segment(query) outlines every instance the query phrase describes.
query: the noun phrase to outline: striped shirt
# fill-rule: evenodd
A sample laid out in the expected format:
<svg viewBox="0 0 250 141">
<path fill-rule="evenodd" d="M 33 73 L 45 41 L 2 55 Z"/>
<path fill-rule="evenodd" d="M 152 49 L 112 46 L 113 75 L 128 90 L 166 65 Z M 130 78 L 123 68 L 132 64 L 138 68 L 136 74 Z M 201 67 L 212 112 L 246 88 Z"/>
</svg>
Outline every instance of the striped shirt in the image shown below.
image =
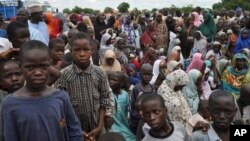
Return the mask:
<svg viewBox="0 0 250 141">
<path fill-rule="evenodd" d="M 92 130 L 97 127 L 98 124 L 99 112 L 100 107 L 105 108 L 111 107 L 109 96 L 111 92 L 109 88 L 108 80 L 106 75 L 104 71 L 100 68 L 99 67 L 92 64 L 90 64 L 88 68 L 86 70 L 82 70 L 74 64 L 71 65 L 61 70 L 61 77 L 56 81 L 55 86 L 68 92 L 74 109 L 81 123 L 82 129 L 86 132 L 88 132 Z"/>
</svg>

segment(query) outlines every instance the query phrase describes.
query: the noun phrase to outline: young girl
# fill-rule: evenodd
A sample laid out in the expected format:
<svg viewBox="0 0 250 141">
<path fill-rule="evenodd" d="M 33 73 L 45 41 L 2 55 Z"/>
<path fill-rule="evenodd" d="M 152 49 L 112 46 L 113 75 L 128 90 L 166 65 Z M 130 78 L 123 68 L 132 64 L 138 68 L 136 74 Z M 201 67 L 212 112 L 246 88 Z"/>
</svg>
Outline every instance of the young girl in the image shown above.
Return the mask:
<svg viewBox="0 0 250 141">
<path fill-rule="evenodd" d="M 113 72 L 113 74 L 110 74 L 109 81 L 110 86 L 112 90 L 114 99 L 115 100 L 116 110 L 114 118 L 114 123 L 111 128 L 112 128 L 112 131 L 115 132 L 122 134 L 126 141 L 135 141 L 135 137 L 129 128 L 127 116 L 129 104 L 129 96 L 127 92 L 122 90 L 121 89 L 122 86 L 120 82 L 122 81 L 122 74 L 118 72 Z"/>
<path fill-rule="evenodd" d="M 3 136 L 5 141 L 23 141 L 21 140 L 30 141 L 60 141 L 64 140 L 68 141 L 71 140 L 82 141 L 83 139 L 82 131 L 78 120 L 75 114 L 69 99 L 68 95 L 64 92 L 48 86 L 46 85 L 49 75 L 49 68 L 51 64 L 50 59 L 49 53 L 49 49 L 46 45 L 39 41 L 29 41 L 22 46 L 19 54 L 23 75 L 26 81 L 26 85 L 15 92 L 11 95 L 6 96 L 3 102 L 2 109 L 2 122 Z"/>
<path fill-rule="evenodd" d="M 240 34 L 240 36 L 237 41 L 234 49 L 234 53 L 237 54 L 235 53 L 240 53 L 242 49 L 247 48 L 249 48 L 250 47 L 250 43 L 249 32 L 247 29 L 243 29 Z"/>
</svg>

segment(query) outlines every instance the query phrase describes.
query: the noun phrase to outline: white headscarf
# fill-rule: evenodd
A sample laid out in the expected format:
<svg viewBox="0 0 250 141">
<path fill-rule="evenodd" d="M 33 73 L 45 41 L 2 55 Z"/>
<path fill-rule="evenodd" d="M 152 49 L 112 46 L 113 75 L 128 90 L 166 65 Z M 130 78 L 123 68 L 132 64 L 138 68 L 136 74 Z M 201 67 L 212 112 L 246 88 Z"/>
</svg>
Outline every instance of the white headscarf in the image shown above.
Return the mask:
<svg viewBox="0 0 250 141">
<path fill-rule="evenodd" d="M 180 59 L 179 63 L 184 65 L 184 59 L 181 51 L 180 54 Z M 181 50 L 181 47 L 179 46 L 175 46 L 172 50 L 172 52 L 176 51 Z"/>
<path fill-rule="evenodd" d="M 175 69 L 180 63 L 176 61 L 173 60 L 167 63 L 167 69 L 170 73 L 174 71 L 174 67 Z"/>
<path fill-rule="evenodd" d="M 150 82 L 150 84 L 152 84 L 153 85 L 157 79 L 160 73 L 160 64 L 162 61 L 163 60 L 159 59 L 155 61 L 153 67 L 153 76 Z"/>
<path fill-rule="evenodd" d="M 201 56 L 205 57 L 207 52 L 206 46 L 207 48 L 207 40 L 205 36 L 200 32 L 202 31 L 195 31 L 199 33 L 201 37 L 200 40 L 195 39 L 194 42 L 194 46 L 193 47 L 199 50 L 199 52 L 203 55 Z"/>
</svg>

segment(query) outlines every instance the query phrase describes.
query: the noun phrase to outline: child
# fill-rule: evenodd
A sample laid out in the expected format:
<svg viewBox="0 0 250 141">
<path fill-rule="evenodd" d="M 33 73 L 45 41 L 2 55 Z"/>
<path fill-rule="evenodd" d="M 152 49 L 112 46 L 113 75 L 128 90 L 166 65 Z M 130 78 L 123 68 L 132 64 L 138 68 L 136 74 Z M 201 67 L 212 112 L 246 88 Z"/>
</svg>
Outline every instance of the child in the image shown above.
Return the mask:
<svg viewBox="0 0 250 141">
<path fill-rule="evenodd" d="M 206 100 L 200 100 L 199 102 L 198 109 L 198 113 L 192 116 L 188 121 L 186 125 L 186 129 L 188 133 L 189 136 L 191 136 L 192 132 L 198 129 L 205 128 L 207 129 L 209 127 L 208 122 L 210 119 L 210 115 L 207 108 L 208 108 L 208 101 Z"/>
<path fill-rule="evenodd" d="M 134 132 L 132 133 L 136 134 L 137 127 L 140 119 L 138 111 L 136 111 L 135 106 L 135 102 L 139 96 L 143 93 L 144 94 L 154 93 L 155 91 L 155 90 L 154 86 L 149 83 L 152 78 L 152 69 L 153 69 L 152 65 L 148 64 L 143 64 L 140 70 L 141 82 L 136 85 L 135 86 L 132 91 L 131 102 L 131 115 L 130 120 L 131 118 L 130 129 Z"/>
<path fill-rule="evenodd" d="M 51 39 L 49 43 L 49 47 L 51 51 L 52 65 L 56 67 L 58 70 L 62 69 L 63 65 L 62 67 L 63 64 L 62 63 L 62 58 L 64 54 L 64 45 L 65 47 L 64 41 L 60 38 L 54 38 L 56 39 Z"/>
<path fill-rule="evenodd" d="M 111 107 L 109 96 L 110 90 L 107 77 L 105 73 L 102 69 L 97 66 L 93 65 L 90 61 L 91 53 L 91 49 L 90 38 L 87 34 L 83 33 L 77 33 L 72 39 L 72 45 L 71 52 L 74 63 L 65 68 L 61 70 L 62 74 L 58 80 L 55 85 L 60 88 L 66 90 L 69 94 L 75 111 L 82 125 L 82 128 L 84 132 L 85 138 L 90 139 L 90 138 L 94 139 L 98 134 L 100 134 L 103 128 L 105 113 L 107 107 Z"/>
<path fill-rule="evenodd" d="M 29 141 L 51 141 L 74 140 L 81 141 L 83 140 L 82 133 L 79 122 L 74 112 L 67 94 L 63 91 L 47 86 L 46 84 L 49 77 L 50 56 L 49 49 L 45 44 L 39 41 L 29 41 L 22 46 L 19 56 L 21 64 L 23 75 L 26 81 L 26 85 L 15 92 L 11 95 L 6 96 L 3 102 L 2 107 L 2 122 L 3 136 L 5 141 L 18 141 L 22 140 Z"/>
<path fill-rule="evenodd" d="M 111 132 L 109 133 L 105 133 L 107 134 L 102 135 L 98 141 L 125 141 L 124 137 L 120 134 L 119 133 L 115 133 Z"/>
<path fill-rule="evenodd" d="M 112 88 L 112 90 L 114 99 L 116 104 L 116 110 L 114 118 L 114 123 L 112 126 L 112 131 L 115 132 L 120 133 L 126 140 L 127 141 L 135 141 L 135 137 L 131 131 L 130 130 L 128 125 L 128 121 L 127 117 L 129 104 L 129 96 L 127 92 L 122 90 L 121 89 L 122 84 L 119 82 L 122 82 L 122 74 L 118 72 L 114 72 L 110 75 L 109 80 L 110 87 Z"/>
<path fill-rule="evenodd" d="M 241 34 L 240 32 L 240 36 L 237 41 L 234 49 L 234 53 L 237 54 L 235 53 L 240 53 L 242 49 L 247 48 L 249 48 L 250 44 L 249 33 L 248 29 L 242 29 Z"/>
<path fill-rule="evenodd" d="M 202 131 L 196 131 L 192 134 L 191 139 L 193 141 L 202 141 L 200 140 L 213 141 L 218 140 L 229 141 L 230 133 L 230 125 L 234 118 L 235 114 L 237 110 L 234 97 L 229 93 L 225 91 L 221 90 L 215 90 L 210 96 L 208 106 L 209 112 L 210 112 L 213 123 L 211 124 L 207 134 L 202 133 Z"/>
<path fill-rule="evenodd" d="M 145 121 L 151 128 L 146 136 L 144 137 L 142 141 L 187 141 L 188 139 L 187 133 L 184 126 L 180 123 L 167 121 L 167 107 L 166 107 L 163 99 L 160 95 L 154 94 L 148 94 L 142 101 L 142 109 L 143 117 Z"/>
</svg>

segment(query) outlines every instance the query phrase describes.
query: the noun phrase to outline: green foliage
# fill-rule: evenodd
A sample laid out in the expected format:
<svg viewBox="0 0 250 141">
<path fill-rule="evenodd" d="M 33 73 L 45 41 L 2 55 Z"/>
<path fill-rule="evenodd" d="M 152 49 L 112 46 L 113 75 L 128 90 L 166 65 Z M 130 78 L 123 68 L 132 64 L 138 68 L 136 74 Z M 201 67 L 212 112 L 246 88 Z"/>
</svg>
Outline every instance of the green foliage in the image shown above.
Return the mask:
<svg viewBox="0 0 250 141">
<path fill-rule="evenodd" d="M 63 13 L 65 13 L 70 14 L 71 12 L 72 11 L 68 8 L 64 8 L 66 9 L 63 9 Z"/>
<path fill-rule="evenodd" d="M 94 13 L 94 9 L 88 8 L 83 8 L 82 11 L 83 12 L 86 14 L 93 14 Z"/>
<path fill-rule="evenodd" d="M 193 9 L 193 5 L 189 5 L 185 6 L 181 8 L 180 9 L 181 12 L 186 13 L 191 13 L 194 8 Z"/>
<path fill-rule="evenodd" d="M 213 9 L 218 10 L 220 10 L 222 8 L 226 8 L 228 10 L 232 10 L 230 9 L 235 10 L 239 5 L 242 9 L 246 10 L 250 10 L 250 4 L 249 0 L 222 0 L 222 2 L 216 3 L 213 5 Z"/>
<path fill-rule="evenodd" d="M 156 8 L 154 8 L 150 11 L 153 13 L 159 10 Z"/>
<path fill-rule="evenodd" d="M 128 12 L 129 7 L 130 7 L 129 3 L 123 2 L 116 8 L 120 11 L 118 12 L 124 13 Z"/>
<path fill-rule="evenodd" d="M 114 9 L 110 7 L 106 7 L 104 10 L 104 13 L 113 13 L 113 11 Z"/>
<path fill-rule="evenodd" d="M 72 9 L 72 13 L 75 13 L 80 14 L 81 13 L 83 9 L 81 8 L 82 7 L 76 6 Z"/>
</svg>

